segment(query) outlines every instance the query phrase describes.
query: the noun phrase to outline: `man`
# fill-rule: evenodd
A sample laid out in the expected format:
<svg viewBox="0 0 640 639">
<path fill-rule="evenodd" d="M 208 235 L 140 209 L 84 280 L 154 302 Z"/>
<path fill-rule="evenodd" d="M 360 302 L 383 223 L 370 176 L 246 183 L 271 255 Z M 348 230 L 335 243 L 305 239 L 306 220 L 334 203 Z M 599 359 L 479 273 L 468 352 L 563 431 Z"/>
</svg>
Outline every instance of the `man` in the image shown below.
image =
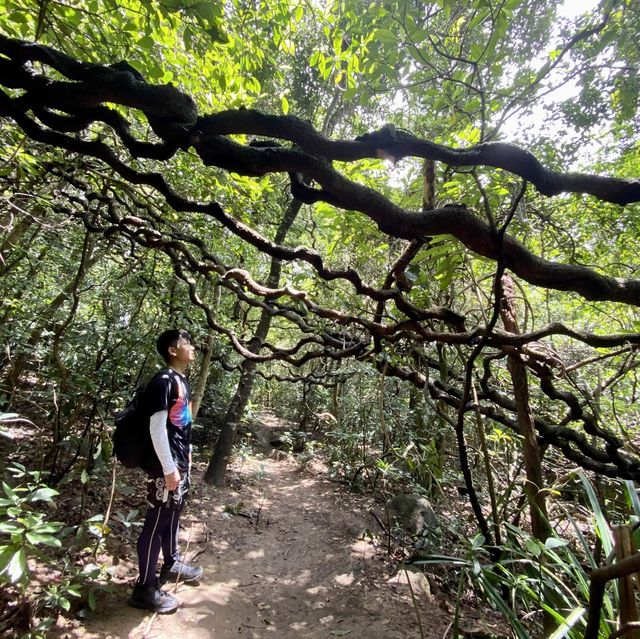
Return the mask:
<svg viewBox="0 0 640 639">
<path fill-rule="evenodd" d="M 159 585 L 167 581 L 194 581 L 203 574 L 202 568 L 190 566 L 181 561 L 177 549 L 179 519 L 189 486 L 189 472 L 191 461 L 191 399 L 189 385 L 185 375 L 186 370 L 195 358 L 195 351 L 188 332 L 184 330 L 169 330 L 162 333 L 157 340 L 157 350 L 168 365 L 153 377 L 145 392 L 145 402 L 150 419 L 149 426 L 152 445 L 143 453 L 142 468 L 148 473 L 147 488 L 148 511 L 137 544 L 139 567 L 139 577 L 128 603 L 132 606 L 163 614 L 175 612 L 179 605 L 177 599 L 160 589 Z M 156 575 L 156 568 L 161 549 L 164 560 L 158 581 Z"/>
</svg>

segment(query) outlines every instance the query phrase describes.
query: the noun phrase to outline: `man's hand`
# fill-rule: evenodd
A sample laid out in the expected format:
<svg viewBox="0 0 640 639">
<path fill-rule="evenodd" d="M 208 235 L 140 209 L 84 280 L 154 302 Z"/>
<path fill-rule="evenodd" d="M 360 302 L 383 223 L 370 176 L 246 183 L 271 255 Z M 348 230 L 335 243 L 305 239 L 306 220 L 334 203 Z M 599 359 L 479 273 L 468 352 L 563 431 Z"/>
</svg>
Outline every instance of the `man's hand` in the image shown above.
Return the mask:
<svg viewBox="0 0 640 639">
<path fill-rule="evenodd" d="M 172 491 L 177 489 L 181 478 L 178 470 L 176 469 L 172 473 L 164 475 L 165 485 L 167 490 Z"/>
</svg>

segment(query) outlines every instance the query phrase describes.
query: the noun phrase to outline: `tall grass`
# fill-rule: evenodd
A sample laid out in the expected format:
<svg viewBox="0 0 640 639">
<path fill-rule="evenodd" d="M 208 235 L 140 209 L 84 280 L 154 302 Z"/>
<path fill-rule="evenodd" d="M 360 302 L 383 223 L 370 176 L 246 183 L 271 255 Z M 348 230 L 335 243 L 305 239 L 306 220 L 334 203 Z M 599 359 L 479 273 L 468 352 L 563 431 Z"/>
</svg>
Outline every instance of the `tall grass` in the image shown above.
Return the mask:
<svg viewBox="0 0 640 639">
<path fill-rule="evenodd" d="M 459 557 L 432 554 L 420 557 L 415 563 L 426 565 L 449 565 L 459 570 L 460 584 L 471 588 L 498 612 L 510 626 L 515 637 L 525 639 L 537 633 L 541 626 L 543 611 L 549 614 L 556 623 L 556 629 L 548 639 L 582 639 L 586 625 L 589 600 L 589 571 L 598 567 L 592 546 L 570 512 L 564 512 L 572 530 L 571 539 L 564 539 L 555 534 L 542 542 L 532 537 L 529 532 L 508 523 L 504 523 L 505 540 L 501 547 L 501 560 L 492 563 L 483 547 L 484 540 L 481 535 L 463 545 Z M 595 537 L 599 539 L 606 559 L 612 560 L 614 547 L 612 532 L 591 482 L 584 472 L 576 471 L 586 495 Z M 612 582 L 606 589 L 599 629 L 600 636 L 608 636 L 616 630 L 619 595 L 617 584 Z M 640 521 L 640 501 L 632 482 L 626 482 L 627 501 L 636 521 Z M 458 600 L 462 595 L 464 588 L 458 588 Z M 454 627 L 454 637 L 458 630 Z"/>
</svg>

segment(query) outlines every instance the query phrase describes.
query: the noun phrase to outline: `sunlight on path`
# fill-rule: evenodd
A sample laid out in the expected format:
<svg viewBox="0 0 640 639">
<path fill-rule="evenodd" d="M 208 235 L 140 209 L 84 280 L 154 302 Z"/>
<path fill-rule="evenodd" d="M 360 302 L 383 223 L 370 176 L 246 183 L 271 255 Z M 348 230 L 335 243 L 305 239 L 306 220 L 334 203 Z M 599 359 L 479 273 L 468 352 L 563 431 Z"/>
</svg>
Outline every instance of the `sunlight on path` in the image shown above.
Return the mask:
<svg viewBox="0 0 640 639">
<path fill-rule="evenodd" d="M 376 551 L 366 531 L 379 529 L 368 511 L 372 505 L 371 498 L 346 493 L 338 486 L 301 469 L 295 461 L 252 458 L 230 469 L 233 484 L 240 487 L 213 490 L 196 484 L 193 499 L 183 519 L 186 529 L 194 522 L 190 553 L 199 553 L 197 560 L 206 570 L 199 586 L 180 585 L 177 594 L 182 606 L 173 616 L 145 615 L 124 605 L 129 587 L 126 583 L 82 633 L 70 633 L 67 638 L 194 639 L 330 638 L 335 637 L 400 639 L 419 636 L 415 614 L 406 584 L 389 583 L 391 567 L 386 556 Z M 441 636 L 449 621 L 435 605 L 425 601 L 421 606 L 422 619 L 428 618 L 434 636 Z"/>
</svg>

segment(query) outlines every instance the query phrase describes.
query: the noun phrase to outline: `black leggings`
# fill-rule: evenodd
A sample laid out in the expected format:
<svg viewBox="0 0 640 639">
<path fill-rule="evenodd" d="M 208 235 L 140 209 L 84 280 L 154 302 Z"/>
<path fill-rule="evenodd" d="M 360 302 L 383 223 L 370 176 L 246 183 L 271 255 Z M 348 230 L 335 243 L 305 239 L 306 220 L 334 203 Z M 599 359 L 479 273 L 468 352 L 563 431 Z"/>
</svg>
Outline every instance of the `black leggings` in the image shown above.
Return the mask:
<svg viewBox="0 0 640 639">
<path fill-rule="evenodd" d="M 162 550 L 165 564 L 171 564 L 179 558 L 177 550 L 177 536 L 180 513 L 176 510 L 163 507 L 155 507 L 148 510 L 140 536 L 137 543 L 140 576 L 139 583 L 145 585 L 152 585 L 156 583 L 156 567 L 160 552 Z"/>
<path fill-rule="evenodd" d="M 152 585 L 156 583 L 156 568 L 161 549 L 165 564 L 170 565 L 180 557 L 177 548 L 178 529 L 180 516 L 188 488 L 188 476 L 185 472 L 179 488 L 175 493 L 170 493 L 164 502 L 154 497 L 162 495 L 162 488 L 159 484 L 159 480 L 164 483 L 164 478 L 149 478 L 148 483 L 148 508 L 143 526 L 137 544 L 137 549 L 139 565 L 139 583 L 145 585 Z"/>
</svg>

